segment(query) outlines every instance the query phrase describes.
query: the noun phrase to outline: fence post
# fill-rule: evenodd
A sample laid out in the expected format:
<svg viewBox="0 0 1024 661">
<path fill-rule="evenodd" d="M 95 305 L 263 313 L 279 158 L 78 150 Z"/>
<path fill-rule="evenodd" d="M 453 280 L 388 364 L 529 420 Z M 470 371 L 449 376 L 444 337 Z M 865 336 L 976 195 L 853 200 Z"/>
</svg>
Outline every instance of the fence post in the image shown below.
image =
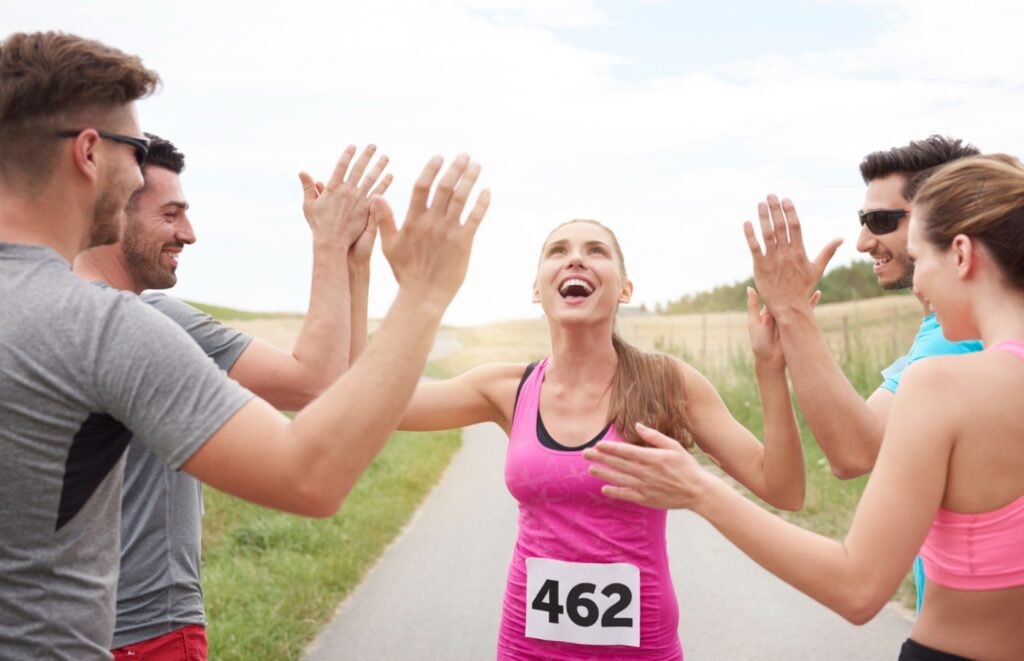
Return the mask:
<svg viewBox="0 0 1024 661">
<path fill-rule="evenodd" d="M 851 357 L 849 326 L 848 316 L 844 314 L 842 318 L 843 336 L 843 361 L 844 365 L 849 364 Z"/>
<path fill-rule="evenodd" d="M 706 368 L 707 362 L 707 314 L 703 314 L 702 317 L 701 351 L 701 359 L 702 363 Z"/>
<path fill-rule="evenodd" d="M 891 352 L 893 356 L 897 356 L 899 351 L 898 340 L 898 306 L 893 305 L 891 309 L 892 310 L 891 321 Z"/>
</svg>

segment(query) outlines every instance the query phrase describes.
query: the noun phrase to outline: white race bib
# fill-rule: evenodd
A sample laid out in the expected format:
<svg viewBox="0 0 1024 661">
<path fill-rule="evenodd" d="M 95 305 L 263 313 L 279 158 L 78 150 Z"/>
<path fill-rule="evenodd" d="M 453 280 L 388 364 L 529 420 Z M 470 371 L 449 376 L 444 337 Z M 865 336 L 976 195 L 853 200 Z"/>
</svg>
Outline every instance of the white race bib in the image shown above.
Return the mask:
<svg viewBox="0 0 1024 661">
<path fill-rule="evenodd" d="M 591 645 L 619 645 L 640 647 L 640 572 L 637 566 L 626 563 L 578 563 L 539 558 L 527 558 L 526 623 L 526 637 Z"/>
</svg>

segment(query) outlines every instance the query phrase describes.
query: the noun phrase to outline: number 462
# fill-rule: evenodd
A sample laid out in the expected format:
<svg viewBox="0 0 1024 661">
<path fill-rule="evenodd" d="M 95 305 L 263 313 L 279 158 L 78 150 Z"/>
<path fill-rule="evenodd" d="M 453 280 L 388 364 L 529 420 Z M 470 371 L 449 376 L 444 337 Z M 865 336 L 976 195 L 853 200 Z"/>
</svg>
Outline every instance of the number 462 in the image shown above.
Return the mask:
<svg viewBox="0 0 1024 661">
<path fill-rule="evenodd" d="M 633 627 L 633 618 L 616 616 L 632 602 L 632 593 L 626 585 L 619 583 L 613 583 L 606 586 L 600 593 L 607 597 L 619 597 L 601 616 L 598 605 L 591 599 L 586 596 L 595 593 L 597 585 L 590 583 L 581 583 L 575 585 L 569 590 L 564 608 L 559 602 L 559 581 L 552 579 L 547 579 L 531 603 L 531 609 L 547 612 L 549 622 L 556 625 L 559 621 L 559 616 L 567 611 L 568 618 L 575 624 L 582 627 L 589 627 L 594 625 L 600 617 L 602 627 Z"/>
</svg>

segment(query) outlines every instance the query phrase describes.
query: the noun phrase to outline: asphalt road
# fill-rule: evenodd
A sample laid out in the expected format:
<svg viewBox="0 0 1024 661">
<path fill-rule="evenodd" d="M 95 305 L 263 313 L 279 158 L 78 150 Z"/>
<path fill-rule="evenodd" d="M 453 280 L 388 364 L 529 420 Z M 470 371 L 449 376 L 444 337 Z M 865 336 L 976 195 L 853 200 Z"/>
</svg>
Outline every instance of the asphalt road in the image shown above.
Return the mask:
<svg viewBox="0 0 1024 661">
<path fill-rule="evenodd" d="M 418 659 L 493 660 L 505 580 L 516 530 L 516 504 L 506 490 L 502 475 L 506 437 L 496 425 L 479 425 L 464 430 L 464 446 L 457 454 L 441 481 L 407 527 L 308 649 L 308 661 L 362 660 L 393 661 Z M 670 512 L 667 529 L 669 555 L 680 608 L 680 636 L 687 661 L 866 660 L 896 659 L 902 641 L 909 635 L 912 622 L 895 608 L 887 607 L 868 626 L 855 627 L 764 571 L 732 546 L 706 522 L 689 512 Z"/>
</svg>

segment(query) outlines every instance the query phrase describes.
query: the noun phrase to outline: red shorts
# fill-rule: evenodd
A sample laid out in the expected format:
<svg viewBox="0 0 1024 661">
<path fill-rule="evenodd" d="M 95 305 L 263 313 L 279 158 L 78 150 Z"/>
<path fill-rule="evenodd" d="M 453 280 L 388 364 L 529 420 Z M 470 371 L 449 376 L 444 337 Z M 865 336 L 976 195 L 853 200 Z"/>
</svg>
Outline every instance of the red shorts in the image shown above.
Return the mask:
<svg viewBox="0 0 1024 661">
<path fill-rule="evenodd" d="M 205 627 L 197 624 L 191 624 L 161 636 L 122 647 L 112 651 L 115 661 L 206 661 L 208 656 L 208 647 Z"/>
</svg>

